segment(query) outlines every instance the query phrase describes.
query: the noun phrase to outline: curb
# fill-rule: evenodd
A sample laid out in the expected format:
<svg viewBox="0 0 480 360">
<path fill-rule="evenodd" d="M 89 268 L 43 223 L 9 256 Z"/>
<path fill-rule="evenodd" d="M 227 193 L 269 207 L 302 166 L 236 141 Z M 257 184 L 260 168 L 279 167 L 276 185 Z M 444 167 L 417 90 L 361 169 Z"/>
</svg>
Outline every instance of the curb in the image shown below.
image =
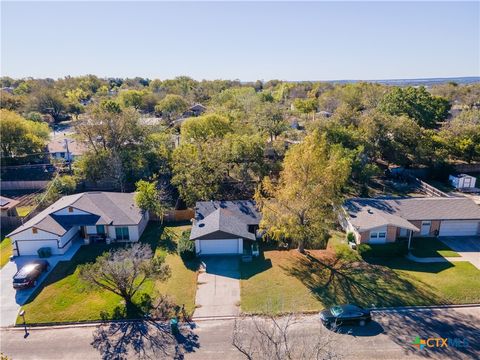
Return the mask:
<svg viewBox="0 0 480 360">
<path fill-rule="evenodd" d="M 430 305 L 422 306 L 416 306 L 394 307 L 385 307 L 373 308 L 369 308 L 370 311 L 380 311 L 378 312 L 385 311 L 389 312 L 402 311 L 409 311 L 414 310 L 418 311 L 431 310 L 450 309 L 461 308 L 480 307 L 480 304 L 459 304 L 457 305 L 453 304 L 448 305 L 438 305 L 428 306 Z"/>
<path fill-rule="evenodd" d="M 56 324 L 27 324 L 27 328 L 31 330 L 41 330 L 58 329 L 98 327 L 100 325 L 105 325 L 122 322 L 123 323 L 128 323 L 142 321 L 142 319 L 130 319 L 128 320 L 96 321 L 89 322 Z M 473 308 L 477 307 L 480 308 L 480 304 L 463 304 L 455 305 L 420 306 L 393 307 L 369 308 L 370 311 L 375 312 L 393 312 L 416 311 L 440 310 L 443 309 L 468 308 Z M 237 319 L 246 315 L 236 315 L 234 316 L 222 316 L 196 317 L 192 318 L 192 322 L 214 321 L 229 320 Z M 0 327 L 1 331 L 24 331 L 23 325 L 15 325 L 17 326 Z M 310 313 L 299 313 L 299 315 L 308 316 L 313 316 L 319 312 Z M 262 316 L 260 315 L 249 315 L 252 316 Z M 164 323 L 168 324 L 168 320 Z"/>
</svg>

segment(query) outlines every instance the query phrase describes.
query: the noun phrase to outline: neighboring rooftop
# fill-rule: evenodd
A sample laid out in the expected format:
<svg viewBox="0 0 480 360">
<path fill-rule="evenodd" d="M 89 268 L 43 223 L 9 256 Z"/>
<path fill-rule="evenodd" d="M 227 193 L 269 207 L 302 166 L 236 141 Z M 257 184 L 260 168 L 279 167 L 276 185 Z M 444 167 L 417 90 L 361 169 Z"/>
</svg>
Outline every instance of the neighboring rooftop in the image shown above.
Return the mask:
<svg viewBox="0 0 480 360">
<path fill-rule="evenodd" d="M 62 236 L 74 225 L 135 225 L 139 223 L 142 217 L 142 210 L 136 206 L 134 199 L 134 193 L 96 192 L 86 192 L 63 197 L 12 232 L 8 236 L 18 233 L 29 228 L 33 227 Z M 52 214 L 67 207 L 69 207 L 89 213 L 80 215 L 60 215 Z"/>
<path fill-rule="evenodd" d="M 349 219 L 353 226 L 361 231 L 370 229 L 381 226 L 392 225 L 417 231 L 419 230 L 408 221 L 423 220 L 461 220 L 480 219 L 480 207 L 470 199 L 461 197 L 453 197 L 449 198 L 439 197 L 431 197 L 427 198 L 404 198 L 372 199 L 358 198 L 347 200 L 343 206 L 350 218 Z"/>
<path fill-rule="evenodd" d="M 257 209 L 254 201 L 248 200 L 237 200 L 235 201 L 222 201 L 196 202 L 195 217 L 191 233 L 191 240 L 196 239 L 208 234 L 216 232 L 221 232 L 234 235 L 248 239 L 255 240 L 255 234 L 248 231 L 248 225 L 258 225 L 262 216 Z"/>
<path fill-rule="evenodd" d="M 15 207 L 15 206 L 19 204 L 19 201 L 2 196 L 0 196 L 0 209 L 3 210 L 8 210 Z"/>
</svg>

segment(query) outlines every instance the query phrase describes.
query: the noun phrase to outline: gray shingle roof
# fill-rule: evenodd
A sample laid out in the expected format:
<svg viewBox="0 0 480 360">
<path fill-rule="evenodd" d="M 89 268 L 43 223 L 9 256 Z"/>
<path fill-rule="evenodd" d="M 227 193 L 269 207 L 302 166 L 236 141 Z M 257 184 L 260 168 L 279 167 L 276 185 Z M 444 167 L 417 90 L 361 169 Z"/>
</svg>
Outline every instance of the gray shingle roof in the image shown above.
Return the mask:
<svg viewBox="0 0 480 360">
<path fill-rule="evenodd" d="M 261 215 L 256 208 L 255 202 L 250 200 L 237 200 L 235 201 L 223 201 L 197 202 L 195 210 L 195 219 L 192 228 L 190 239 L 194 240 L 212 233 L 221 232 L 248 239 L 255 240 L 255 234 L 248 231 L 248 225 L 258 225 L 261 219 Z"/>
<path fill-rule="evenodd" d="M 86 192 L 63 197 L 12 232 L 8 236 L 13 235 L 34 226 L 42 230 L 50 232 L 61 236 L 74 225 L 135 225 L 139 223 L 142 218 L 142 210 L 136 206 L 134 199 L 134 193 L 94 192 Z M 69 206 L 88 213 L 94 215 L 93 217 L 88 215 L 76 215 L 60 216 L 52 214 Z"/>
<path fill-rule="evenodd" d="M 412 229 L 412 224 L 407 221 L 424 220 L 480 220 L 480 207 L 471 200 L 467 198 L 460 198 L 428 197 L 430 198 L 376 199 L 350 199 L 345 202 L 344 207 L 349 216 L 350 223 L 361 231 L 371 229 L 379 226 L 392 225 L 418 231 L 418 228 Z"/>
</svg>

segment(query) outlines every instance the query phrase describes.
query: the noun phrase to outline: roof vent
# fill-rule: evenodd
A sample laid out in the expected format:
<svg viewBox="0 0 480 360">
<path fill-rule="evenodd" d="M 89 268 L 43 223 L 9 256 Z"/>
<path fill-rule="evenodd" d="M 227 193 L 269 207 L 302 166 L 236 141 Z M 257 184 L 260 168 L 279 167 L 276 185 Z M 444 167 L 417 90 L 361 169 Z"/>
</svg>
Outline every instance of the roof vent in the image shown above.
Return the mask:
<svg viewBox="0 0 480 360">
<path fill-rule="evenodd" d="M 197 225 L 201 228 L 202 228 L 206 225 L 204 223 L 200 223 Z"/>
<path fill-rule="evenodd" d="M 373 214 L 373 211 L 370 209 L 368 209 L 368 213 L 371 214 Z"/>
</svg>

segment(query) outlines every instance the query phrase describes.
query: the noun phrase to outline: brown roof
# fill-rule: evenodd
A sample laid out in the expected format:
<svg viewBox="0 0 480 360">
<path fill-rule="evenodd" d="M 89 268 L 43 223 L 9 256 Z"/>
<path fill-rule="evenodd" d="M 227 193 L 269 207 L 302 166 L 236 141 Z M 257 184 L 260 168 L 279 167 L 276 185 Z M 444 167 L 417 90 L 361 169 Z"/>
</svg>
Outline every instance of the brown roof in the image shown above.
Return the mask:
<svg viewBox="0 0 480 360">
<path fill-rule="evenodd" d="M 141 220 L 143 215 L 141 209 L 135 204 L 134 197 L 135 193 L 95 192 L 86 192 L 63 197 L 12 232 L 8 236 L 18 233 L 29 228 L 34 227 L 59 235 L 63 235 L 72 226 L 71 222 L 66 223 L 66 217 L 71 218 L 77 217 L 80 222 L 86 222 L 90 225 L 137 225 Z M 53 213 L 70 206 L 88 213 L 94 215 L 86 220 L 85 215 L 74 215 L 62 216 L 54 215 Z"/>
<path fill-rule="evenodd" d="M 66 137 L 61 137 L 50 141 L 47 145 L 48 153 L 66 152 L 66 148 L 65 139 L 68 143 L 69 152 L 73 155 L 78 156 L 84 154 L 87 150 L 86 144 L 79 140 Z"/>
<path fill-rule="evenodd" d="M 426 198 L 369 199 L 359 198 L 347 200 L 344 205 L 345 210 L 349 216 L 349 222 L 360 230 L 366 230 L 380 226 L 391 225 L 409 229 L 408 225 L 413 226 L 409 221 L 422 220 L 480 220 L 480 207 L 470 199 L 461 197 L 430 197 Z"/>
</svg>

